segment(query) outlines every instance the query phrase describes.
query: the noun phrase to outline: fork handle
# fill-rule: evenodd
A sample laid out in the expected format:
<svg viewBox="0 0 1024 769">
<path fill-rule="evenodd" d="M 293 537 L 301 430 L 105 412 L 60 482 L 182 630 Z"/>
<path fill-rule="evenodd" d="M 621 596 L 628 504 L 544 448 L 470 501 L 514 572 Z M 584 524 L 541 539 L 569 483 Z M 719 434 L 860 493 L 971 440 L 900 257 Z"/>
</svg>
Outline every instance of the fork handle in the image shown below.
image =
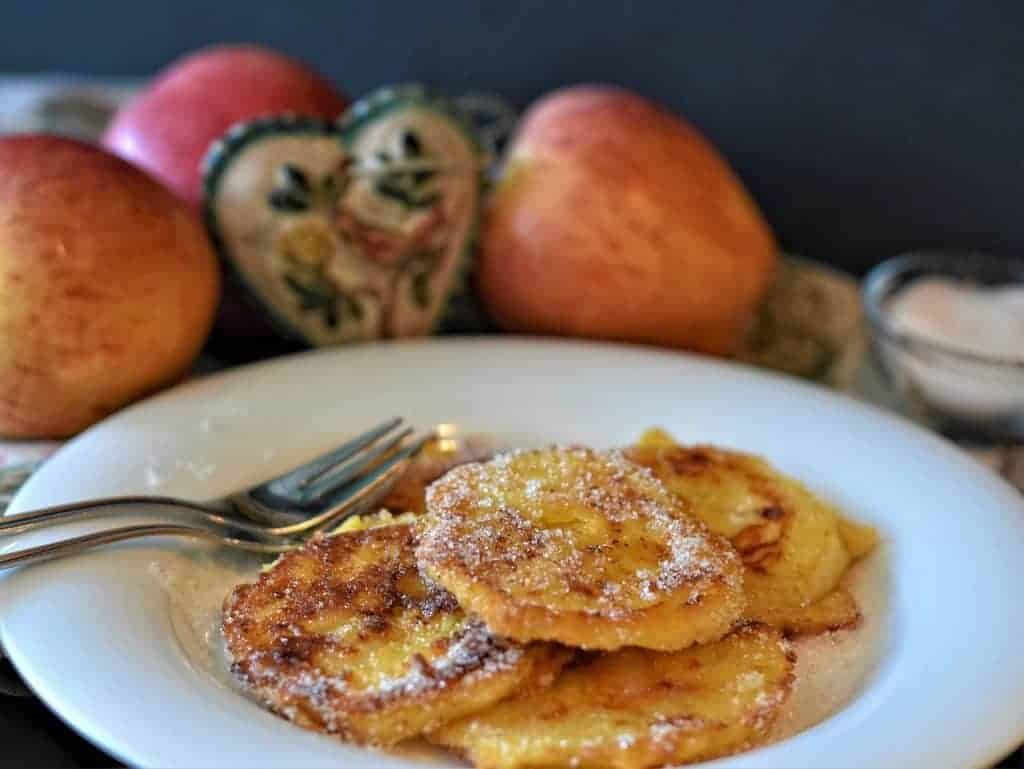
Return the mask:
<svg viewBox="0 0 1024 769">
<path fill-rule="evenodd" d="M 38 509 L 18 514 L 0 517 L 0 535 L 20 533 L 47 526 L 68 519 L 83 520 L 101 515 L 104 508 L 147 504 L 177 507 L 214 515 L 224 512 L 202 503 L 166 496 L 136 495 L 99 498 Z"/>
<path fill-rule="evenodd" d="M 214 532 L 199 527 L 170 524 L 148 524 L 115 528 L 61 540 L 55 542 L 0 554 L 0 570 L 18 566 L 28 565 L 80 553 L 104 545 L 139 538 L 155 536 L 177 536 L 204 539 L 217 544 L 230 546 L 254 552 L 268 554 L 278 554 L 292 548 L 292 545 L 263 543 L 222 537 Z"/>
</svg>

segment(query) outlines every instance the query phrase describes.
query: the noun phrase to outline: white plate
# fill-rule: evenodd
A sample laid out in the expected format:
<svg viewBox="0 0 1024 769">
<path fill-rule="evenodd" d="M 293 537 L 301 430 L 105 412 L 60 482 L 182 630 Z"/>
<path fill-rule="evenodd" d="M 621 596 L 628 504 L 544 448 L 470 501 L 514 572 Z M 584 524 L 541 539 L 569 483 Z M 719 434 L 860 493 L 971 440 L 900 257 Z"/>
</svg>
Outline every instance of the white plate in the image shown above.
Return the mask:
<svg viewBox="0 0 1024 769">
<path fill-rule="evenodd" d="M 842 712 L 790 740 L 729 759 L 732 767 L 887 767 L 980 766 L 996 761 L 1024 737 L 1024 603 L 1018 598 L 1024 563 L 1024 506 L 1015 491 L 946 443 L 896 418 L 818 388 L 738 366 L 636 348 L 523 340 L 464 340 L 369 346 L 311 353 L 233 371 L 188 384 L 115 416 L 64 447 L 20 492 L 11 512 L 91 496 L 152 490 L 208 498 L 276 472 L 387 416 L 401 414 L 423 426 L 446 421 L 519 443 L 571 440 L 599 445 L 622 444 L 647 425 L 662 424 L 686 440 L 712 441 L 762 453 L 849 511 L 853 516 L 879 525 L 886 537 L 890 592 L 877 664 Z M 27 682 L 61 717 L 95 743 L 131 765 L 168 767 L 405 766 L 409 761 L 344 745 L 280 721 L 224 684 L 179 643 L 163 584 L 152 565 L 182 559 L 179 543 L 167 539 L 119 547 L 11 573 L 0 584 L 0 639 Z M 43 541 L 40 533 L 18 543 Z"/>
</svg>

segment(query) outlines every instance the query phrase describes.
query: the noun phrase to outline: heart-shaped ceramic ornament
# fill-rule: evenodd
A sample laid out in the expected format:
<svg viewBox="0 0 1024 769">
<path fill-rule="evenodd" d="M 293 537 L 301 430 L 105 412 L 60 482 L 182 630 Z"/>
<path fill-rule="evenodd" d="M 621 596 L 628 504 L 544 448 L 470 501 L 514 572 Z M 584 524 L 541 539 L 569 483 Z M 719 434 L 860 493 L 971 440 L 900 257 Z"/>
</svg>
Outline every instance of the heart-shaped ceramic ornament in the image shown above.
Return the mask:
<svg viewBox="0 0 1024 769">
<path fill-rule="evenodd" d="M 464 117 L 452 103 L 417 86 L 383 88 L 356 102 L 336 124 L 291 115 L 265 118 L 235 126 L 210 150 L 205 163 L 205 219 L 214 243 L 225 263 L 285 336 L 316 346 L 383 338 L 430 334 L 444 317 L 452 297 L 461 290 L 473 249 L 482 197 L 482 153 Z"/>
</svg>

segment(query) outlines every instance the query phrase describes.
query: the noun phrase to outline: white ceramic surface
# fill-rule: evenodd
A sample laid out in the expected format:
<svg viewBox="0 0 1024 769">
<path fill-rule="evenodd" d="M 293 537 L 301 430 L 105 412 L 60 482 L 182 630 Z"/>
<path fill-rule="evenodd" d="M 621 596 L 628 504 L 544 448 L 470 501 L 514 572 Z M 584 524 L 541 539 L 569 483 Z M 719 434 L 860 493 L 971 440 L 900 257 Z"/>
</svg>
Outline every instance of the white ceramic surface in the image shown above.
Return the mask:
<svg viewBox="0 0 1024 769">
<path fill-rule="evenodd" d="M 880 662 L 853 703 L 818 726 L 782 743 L 728 759 L 731 767 L 975 767 L 995 762 L 1024 737 L 1024 605 L 1018 594 L 1024 567 L 1024 502 L 1011 488 L 951 445 L 892 416 L 819 388 L 734 365 L 636 348 L 546 341 L 479 339 L 378 345 L 315 352 L 236 370 L 194 382 L 118 414 L 65 446 L 21 491 L 10 512 L 96 495 L 152 490 L 208 498 L 291 466 L 381 418 L 401 414 L 423 426 L 444 421 L 521 444 L 560 440 L 613 446 L 628 441 L 647 425 L 663 425 L 685 441 L 710 441 L 762 453 L 859 518 L 879 525 L 886 539 L 891 596 Z M 146 767 L 385 767 L 423 764 L 365 751 L 301 730 L 263 711 L 192 662 L 172 631 L 168 601 L 152 565 L 176 556 L 177 541 L 161 540 L 116 547 L 0 577 L 0 638 L 14 663 L 37 694 L 75 729 L 125 762 Z M 25 536 L 17 544 L 42 541 L 53 533 Z"/>
</svg>

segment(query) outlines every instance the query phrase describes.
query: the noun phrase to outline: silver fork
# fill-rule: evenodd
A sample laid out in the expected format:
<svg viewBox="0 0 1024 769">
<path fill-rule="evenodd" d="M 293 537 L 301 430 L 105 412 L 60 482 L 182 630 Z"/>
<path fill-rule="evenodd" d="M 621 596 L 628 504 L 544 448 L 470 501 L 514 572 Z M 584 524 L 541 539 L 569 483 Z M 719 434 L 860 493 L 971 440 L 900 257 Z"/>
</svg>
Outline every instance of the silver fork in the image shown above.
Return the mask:
<svg viewBox="0 0 1024 769">
<path fill-rule="evenodd" d="M 115 542 L 150 536 L 179 536 L 203 539 L 226 546 L 266 554 L 284 553 L 299 546 L 308 538 L 368 509 L 391 488 L 432 435 L 409 441 L 414 431 L 407 427 L 400 429 L 403 419 L 395 418 L 365 432 L 333 450 L 282 475 L 248 489 L 212 501 L 202 502 L 164 496 L 138 495 L 101 498 L 40 509 L 0 518 L 0 535 L 20 533 L 61 523 L 109 515 L 112 508 L 157 505 L 173 509 L 191 519 L 188 523 L 168 522 L 121 527 L 105 530 L 0 555 L 0 569 L 57 558 Z"/>
</svg>

